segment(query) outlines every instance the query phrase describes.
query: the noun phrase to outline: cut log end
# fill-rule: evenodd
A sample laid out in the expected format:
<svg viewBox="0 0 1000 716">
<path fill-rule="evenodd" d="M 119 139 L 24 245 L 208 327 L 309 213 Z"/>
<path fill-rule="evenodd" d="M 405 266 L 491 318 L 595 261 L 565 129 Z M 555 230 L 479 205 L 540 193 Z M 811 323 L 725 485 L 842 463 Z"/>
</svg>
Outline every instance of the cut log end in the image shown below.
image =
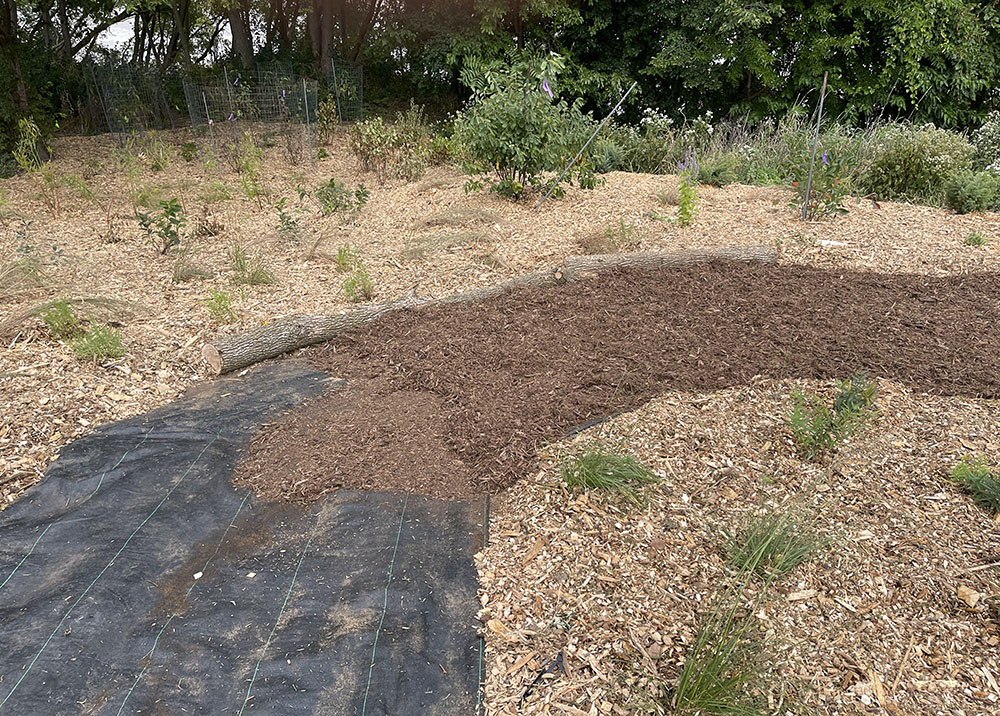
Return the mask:
<svg viewBox="0 0 1000 716">
<path fill-rule="evenodd" d="M 223 361 L 221 353 L 217 347 L 211 344 L 205 344 L 201 350 L 202 358 L 209 367 L 214 375 L 221 375 L 223 371 Z"/>
</svg>

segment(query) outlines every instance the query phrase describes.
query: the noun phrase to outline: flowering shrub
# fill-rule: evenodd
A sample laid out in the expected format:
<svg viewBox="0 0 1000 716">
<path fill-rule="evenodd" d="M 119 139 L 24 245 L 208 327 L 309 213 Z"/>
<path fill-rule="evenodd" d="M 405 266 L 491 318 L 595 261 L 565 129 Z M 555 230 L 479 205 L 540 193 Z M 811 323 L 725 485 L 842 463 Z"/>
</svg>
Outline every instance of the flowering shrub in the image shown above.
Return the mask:
<svg viewBox="0 0 1000 716">
<path fill-rule="evenodd" d="M 465 167 L 472 173 L 490 172 L 494 176 L 485 180 L 493 191 L 513 199 L 519 198 L 532 189 L 541 188 L 541 172 L 561 170 L 584 144 L 593 126 L 593 120 L 581 112 L 579 100 L 569 105 L 565 100 L 556 100 L 554 85 L 564 62 L 557 54 L 543 59 L 523 57 L 505 66 L 471 61 L 462 72 L 462 80 L 473 90 L 473 97 L 467 109 L 455 121 L 455 138 L 468 155 Z M 590 188 L 596 184 L 592 164 L 585 158 L 567 175 L 571 182 L 575 176 L 582 186 Z M 481 189 L 483 182 L 474 179 L 467 186 L 473 189 Z"/>
<path fill-rule="evenodd" d="M 931 123 L 919 127 L 902 124 L 890 124 L 880 131 L 876 138 L 871 166 L 863 180 L 865 190 L 883 198 L 923 199 L 938 200 L 942 199 L 945 182 L 959 170 L 969 168 L 975 149 L 963 135 L 936 128 Z"/>
<path fill-rule="evenodd" d="M 991 112 L 983 126 L 973 134 L 973 143 L 976 148 L 976 159 L 978 164 L 989 172 L 1000 175 L 1000 111 Z"/>
</svg>

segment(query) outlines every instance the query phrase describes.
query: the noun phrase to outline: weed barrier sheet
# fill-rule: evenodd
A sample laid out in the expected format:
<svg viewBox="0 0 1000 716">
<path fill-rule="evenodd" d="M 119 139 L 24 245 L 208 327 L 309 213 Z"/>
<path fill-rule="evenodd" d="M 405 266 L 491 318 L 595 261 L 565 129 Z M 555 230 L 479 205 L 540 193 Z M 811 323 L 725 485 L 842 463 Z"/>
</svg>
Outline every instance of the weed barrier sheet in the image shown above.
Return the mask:
<svg viewBox="0 0 1000 716">
<path fill-rule="evenodd" d="M 389 492 L 337 492 L 307 509 L 263 501 L 229 483 L 238 452 L 262 423 L 324 391 L 339 389 L 328 375 L 289 361 L 262 367 L 241 378 L 220 380 L 154 413 L 106 426 L 67 447 L 39 485 L 0 516 L 0 714 L 352 714 L 474 714 L 478 703 L 482 651 L 475 624 L 477 582 L 473 556 L 482 543 L 482 502 L 448 502 Z"/>
</svg>

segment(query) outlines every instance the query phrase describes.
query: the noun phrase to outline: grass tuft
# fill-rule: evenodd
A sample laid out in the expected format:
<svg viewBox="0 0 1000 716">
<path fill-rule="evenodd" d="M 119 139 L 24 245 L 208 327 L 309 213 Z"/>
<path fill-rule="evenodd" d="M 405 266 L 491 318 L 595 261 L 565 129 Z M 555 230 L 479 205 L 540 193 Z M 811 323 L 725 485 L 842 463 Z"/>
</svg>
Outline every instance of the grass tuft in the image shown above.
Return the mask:
<svg viewBox="0 0 1000 716">
<path fill-rule="evenodd" d="M 412 228 L 416 230 L 426 228 L 447 226 L 448 227 L 465 227 L 473 225 L 495 224 L 500 218 L 494 213 L 481 209 L 462 207 L 455 208 L 447 209 L 419 220 L 414 223 Z"/>
<path fill-rule="evenodd" d="M 230 252 L 231 267 L 234 273 L 233 283 L 249 285 L 264 285 L 275 284 L 277 280 L 272 271 L 267 267 L 262 258 L 248 255 L 239 244 L 234 244 Z"/>
<path fill-rule="evenodd" d="M 984 246 L 987 242 L 987 238 L 980 232 L 974 231 L 966 236 L 963 243 L 967 246 Z"/>
<path fill-rule="evenodd" d="M 356 265 L 360 263 L 358 251 L 349 245 L 344 244 L 338 248 L 335 260 L 338 272 L 345 273 L 353 269 Z"/>
<path fill-rule="evenodd" d="M 182 283 L 195 280 L 202 280 L 211 278 L 213 274 L 211 270 L 198 265 L 186 258 L 181 258 L 174 264 L 172 278 L 173 283 Z"/>
<path fill-rule="evenodd" d="M 586 490 L 596 489 L 621 494 L 632 503 L 639 503 L 639 488 L 643 485 L 656 482 L 657 478 L 651 470 L 634 457 L 596 446 L 576 454 L 563 457 L 560 466 L 561 477 L 567 485 L 582 488 Z"/>
<path fill-rule="evenodd" d="M 764 578 L 777 578 L 785 575 L 826 544 L 826 540 L 816 532 L 814 521 L 804 514 L 793 510 L 786 511 L 771 510 L 748 519 L 739 536 L 726 534 L 727 555 L 731 565 L 741 571 L 749 570 Z"/>
<path fill-rule="evenodd" d="M 985 456 L 964 456 L 958 464 L 951 470 L 951 478 L 969 492 L 976 504 L 994 514 L 1000 514 L 1000 475 L 993 474 L 990 470 Z"/>
</svg>

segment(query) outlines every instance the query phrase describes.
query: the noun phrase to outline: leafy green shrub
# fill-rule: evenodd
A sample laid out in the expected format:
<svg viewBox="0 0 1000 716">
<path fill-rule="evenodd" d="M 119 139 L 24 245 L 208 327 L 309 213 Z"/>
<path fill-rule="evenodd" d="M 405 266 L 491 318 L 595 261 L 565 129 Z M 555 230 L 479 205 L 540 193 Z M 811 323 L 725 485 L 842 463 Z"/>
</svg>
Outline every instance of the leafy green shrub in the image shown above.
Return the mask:
<svg viewBox="0 0 1000 716">
<path fill-rule="evenodd" d="M 1000 208 L 1000 177 L 987 172 L 974 172 L 970 170 L 959 170 L 945 184 L 944 188 L 946 205 L 960 214 L 985 211 Z"/>
<path fill-rule="evenodd" d="M 353 192 L 333 177 L 327 182 L 319 185 L 314 191 L 314 195 L 319 203 L 324 216 L 329 216 L 335 213 L 348 214 L 356 214 L 366 205 L 371 193 L 363 184 L 359 184 Z"/>
<path fill-rule="evenodd" d="M 214 320 L 219 323 L 231 323 L 237 319 L 237 315 L 232 306 L 232 298 L 228 293 L 211 289 L 209 298 L 204 301 L 206 307 L 209 313 Z"/>
<path fill-rule="evenodd" d="M 619 170 L 625 165 L 625 156 L 623 151 L 613 139 L 600 137 L 594 140 L 589 150 L 591 162 L 596 173 L 601 174 Z"/>
<path fill-rule="evenodd" d="M 895 198 L 936 201 L 942 199 L 945 182 L 959 170 L 969 168 L 975 149 L 964 136 L 931 125 L 915 126 L 900 124 L 889 124 L 877 133 L 870 167 L 862 180 L 865 191 L 889 199 Z"/>
<path fill-rule="evenodd" d="M 833 453 L 840 444 L 872 417 L 874 401 L 877 393 L 877 385 L 862 373 L 838 383 L 838 392 L 832 408 L 820 395 L 805 394 L 796 389 L 792 394 L 793 408 L 787 417 L 795 443 L 804 457 L 811 460 Z"/>
<path fill-rule="evenodd" d="M 699 183 L 719 187 L 734 183 L 738 178 L 737 170 L 739 163 L 737 157 L 731 154 L 724 154 L 700 160 L 698 178 Z"/>
<path fill-rule="evenodd" d="M 977 165 L 995 174 L 1000 174 L 1000 111 L 996 110 L 989 114 L 982 127 L 973 134 L 972 140 L 976 150 L 976 159 Z"/>
<path fill-rule="evenodd" d="M 596 445 L 577 454 L 564 456 L 560 464 L 561 479 L 569 486 L 582 488 L 586 490 L 595 489 L 618 493 L 634 504 L 640 500 L 638 490 L 642 485 L 656 482 L 657 478 L 649 469 L 634 457 L 617 452 L 600 445 Z"/>
<path fill-rule="evenodd" d="M 176 198 L 172 198 L 168 201 L 160 200 L 161 215 L 154 217 L 148 213 L 138 212 L 137 217 L 141 226 L 147 234 L 148 241 L 156 248 L 161 255 L 168 253 L 173 247 L 179 245 L 181 241 L 180 233 L 187 220 L 182 207 Z"/>
<path fill-rule="evenodd" d="M 94 325 L 86 332 L 71 341 L 71 347 L 78 358 L 82 360 L 91 360 L 95 361 L 108 358 L 118 358 L 125 355 L 125 350 L 121 343 L 120 332 L 103 325 Z"/>
<path fill-rule="evenodd" d="M 180 146 L 179 151 L 181 156 L 184 161 L 189 163 L 198 158 L 198 145 L 194 142 L 183 142 Z"/>
<path fill-rule="evenodd" d="M 362 169 L 376 174 L 381 182 L 388 177 L 400 178 L 412 182 L 422 176 L 427 165 L 429 154 L 430 133 L 425 124 L 421 107 L 412 103 L 408 111 L 397 115 L 395 123 L 389 125 L 380 116 L 356 123 L 351 129 L 349 136 L 349 146 L 358 159 Z"/>
<path fill-rule="evenodd" d="M 51 303 L 40 315 L 51 336 L 57 339 L 69 339 L 81 333 L 83 326 L 70 305 L 64 298 Z"/>
<path fill-rule="evenodd" d="M 359 261 L 357 261 L 353 274 L 343 281 L 343 288 L 349 300 L 353 303 L 357 303 L 371 300 L 374 296 L 374 290 L 373 283 L 364 265 Z"/>
<path fill-rule="evenodd" d="M 336 95 L 331 93 L 318 104 L 316 115 L 316 119 L 320 144 L 328 144 L 333 138 L 337 128 L 340 124 L 340 120 L 337 108 L 337 104 Z M 322 149 L 319 151 L 326 151 Z"/>
<path fill-rule="evenodd" d="M 1000 514 L 1000 476 L 992 473 L 984 456 L 978 456 L 974 457 L 964 456 L 958 464 L 951 470 L 951 479 L 968 491 L 976 504 L 994 514 Z"/>
<path fill-rule="evenodd" d="M 355 265 L 359 263 L 359 254 L 355 249 L 348 245 L 343 245 L 338 248 L 335 260 L 338 272 L 344 273 L 353 269 Z"/>
<path fill-rule="evenodd" d="M 809 203 L 806 213 L 807 219 L 812 220 L 848 213 L 842 202 L 851 193 L 849 160 L 852 156 L 845 152 L 835 154 L 824 150 L 817 157 L 813 167 L 812 182 L 808 177 L 811 160 L 811 153 L 793 163 L 793 187 L 796 192 L 798 199 L 794 206 L 799 209 L 806 200 L 806 190 L 809 189 Z"/>
<path fill-rule="evenodd" d="M 784 575 L 806 560 L 817 550 L 825 544 L 825 540 L 816 532 L 814 523 L 806 514 L 792 510 L 771 510 L 748 519 L 740 535 L 725 534 L 728 559 L 736 569 L 757 573 L 760 577 L 775 578 Z"/>
<path fill-rule="evenodd" d="M 973 231 L 965 237 L 963 243 L 968 246 L 984 246 L 987 242 L 986 237 L 981 233 L 977 231 Z"/>
<path fill-rule="evenodd" d="M 455 121 L 455 135 L 469 156 L 466 167 L 471 173 L 492 172 L 493 176 L 487 182 L 491 190 L 509 198 L 518 199 L 531 189 L 541 187 L 541 172 L 561 169 L 584 144 L 594 121 L 582 113 L 579 101 L 569 104 L 564 100 L 555 101 L 553 85 L 564 63 L 558 55 L 552 54 L 545 58 L 520 57 L 508 65 L 469 62 L 463 70 L 462 81 L 472 89 L 472 100 Z M 577 165 L 567 176 L 571 183 L 575 177 L 584 187 L 593 187 L 595 180 L 592 166 L 585 160 Z M 482 188 L 481 182 L 473 181 L 466 185 L 472 189 Z"/>
<path fill-rule="evenodd" d="M 261 257 L 248 255 L 239 244 L 234 244 L 230 251 L 230 263 L 234 275 L 232 280 L 234 284 L 259 285 L 273 284 L 277 282 L 276 278 L 267 266 Z"/>
</svg>

